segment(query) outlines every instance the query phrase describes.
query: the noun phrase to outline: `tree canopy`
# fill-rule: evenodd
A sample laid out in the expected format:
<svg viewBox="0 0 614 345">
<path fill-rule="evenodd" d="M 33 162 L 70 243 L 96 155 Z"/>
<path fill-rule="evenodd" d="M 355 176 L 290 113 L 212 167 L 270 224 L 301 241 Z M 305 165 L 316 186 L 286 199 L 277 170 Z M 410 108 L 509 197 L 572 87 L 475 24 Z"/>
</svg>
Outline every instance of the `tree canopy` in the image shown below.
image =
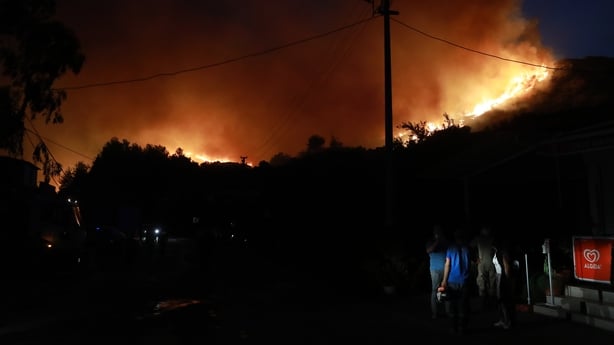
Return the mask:
<svg viewBox="0 0 614 345">
<path fill-rule="evenodd" d="M 12 156 L 21 157 L 23 153 L 23 141 L 30 131 L 35 137 L 33 155 L 34 162 L 43 164 L 43 173 L 47 183 L 51 176 L 59 175 L 62 166 L 54 160 L 47 147 L 35 128 L 33 122 L 36 118 L 42 118 L 46 124 L 58 124 L 63 122 L 61 104 L 66 98 L 66 91 L 53 88 L 53 83 L 60 77 L 68 72 L 78 74 L 85 60 L 85 56 L 81 51 L 80 43 L 73 31 L 55 19 L 55 2 L 51 0 L 0 0 L 0 64 L 2 79 L 0 83 L 0 148 L 5 150 Z"/>
</svg>

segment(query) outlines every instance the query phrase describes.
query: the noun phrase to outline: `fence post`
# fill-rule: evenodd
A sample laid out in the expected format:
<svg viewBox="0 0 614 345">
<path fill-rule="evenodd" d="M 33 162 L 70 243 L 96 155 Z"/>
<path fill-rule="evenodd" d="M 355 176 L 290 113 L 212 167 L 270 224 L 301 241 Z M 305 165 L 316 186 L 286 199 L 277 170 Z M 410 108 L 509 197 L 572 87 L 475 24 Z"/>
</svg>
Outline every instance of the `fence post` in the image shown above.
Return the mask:
<svg viewBox="0 0 614 345">
<path fill-rule="evenodd" d="M 528 267 L 528 257 L 527 253 L 524 254 L 525 260 L 525 273 L 526 277 L 527 293 L 527 304 L 530 305 L 531 305 L 530 289 L 530 285 Z"/>
</svg>

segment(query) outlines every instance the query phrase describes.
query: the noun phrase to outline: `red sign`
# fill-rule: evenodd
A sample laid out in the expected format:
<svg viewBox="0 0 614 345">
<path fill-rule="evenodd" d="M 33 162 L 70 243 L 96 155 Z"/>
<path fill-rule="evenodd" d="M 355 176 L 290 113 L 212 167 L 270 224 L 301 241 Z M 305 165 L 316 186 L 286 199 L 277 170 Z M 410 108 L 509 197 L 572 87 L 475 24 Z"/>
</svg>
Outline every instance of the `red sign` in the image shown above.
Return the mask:
<svg viewBox="0 0 614 345">
<path fill-rule="evenodd" d="M 576 279 L 595 282 L 612 283 L 612 249 L 614 242 L 614 238 L 594 237 L 573 237 L 573 246 L 574 272 Z"/>
</svg>

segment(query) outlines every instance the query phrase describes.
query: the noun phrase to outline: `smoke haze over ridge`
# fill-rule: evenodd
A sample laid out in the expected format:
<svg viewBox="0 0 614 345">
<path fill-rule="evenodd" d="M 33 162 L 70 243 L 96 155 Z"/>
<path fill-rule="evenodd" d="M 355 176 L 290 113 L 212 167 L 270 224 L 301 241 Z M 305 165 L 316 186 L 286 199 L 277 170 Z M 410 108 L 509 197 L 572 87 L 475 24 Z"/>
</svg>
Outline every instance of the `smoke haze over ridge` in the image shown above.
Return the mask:
<svg viewBox="0 0 614 345">
<path fill-rule="evenodd" d="M 110 138 L 126 139 L 133 143 L 163 145 L 172 153 L 179 147 L 194 157 L 238 161 L 241 155 L 254 165 L 280 152 L 294 155 L 305 149 L 308 137 L 315 133 L 329 140 L 333 136 L 347 146 L 379 147 L 384 145 L 384 86 L 383 17 L 372 18 L 372 6 L 364 1 L 261 2 L 252 0 L 230 2 L 157 0 L 148 2 L 126 1 L 85 2 L 73 0 L 58 0 L 58 18 L 75 31 L 81 42 L 87 59 L 79 76 L 64 76 L 54 87 L 68 87 L 68 98 L 62 106 L 65 120 L 61 125 L 36 127 L 43 135 L 77 151 L 80 155 L 49 145 L 59 162 L 68 167 L 94 157 Z M 522 17 L 520 1 L 507 0 L 494 2 L 482 0 L 448 1 L 439 0 L 428 2 L 392 1 L 392 9 L 400 11 L 391 21 L 393 105 L 393 126 L 408 121 L 441 121 L 443 112 L 460 118 L 483 100 L 497 96 L 506 89 L 511 78 L 534 67 L 495 58 L 457 47 L 419 33 L 412 28 L 474 50 L 510 59 L 548 65 L 555 61 L 550 48 L 542 46 L 536 22 Z M 259 55 L 193 71 L 136 82 L 76 89 L 70 87 L 140 78 L 219 63 L 329 32 L 362 20 L 366 22 L 324 36 Z"/>
</svg>

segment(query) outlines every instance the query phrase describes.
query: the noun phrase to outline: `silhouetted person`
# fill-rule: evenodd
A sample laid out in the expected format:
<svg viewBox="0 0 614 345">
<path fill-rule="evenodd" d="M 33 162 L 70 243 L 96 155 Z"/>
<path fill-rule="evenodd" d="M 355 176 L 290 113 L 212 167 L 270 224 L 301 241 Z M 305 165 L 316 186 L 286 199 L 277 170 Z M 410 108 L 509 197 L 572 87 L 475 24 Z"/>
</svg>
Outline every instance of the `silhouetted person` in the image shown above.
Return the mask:
<svg viewBox="0 0 614 345">
<path fill-rule="evenodd" d="M 441 289 L 447 293 L 446 307 L 449 312 L 452 323 L 452 332 L 459 334 L 463 334 L 467 328 L 470 315 L 470 282 L 469 284 L 471 263 L 470 260 L 470 249 L 466 241 L 464 232 L 461 228 L 454 231 L 454 242 L 450 244 L 447 250 L 444 268 L 444 276 L 441 285 Z"/>
<path fill-rule="evenodd" d="M 439 304 L 437 298 L 437 291 L 442 282 L 447 248 L 449 244 L 446 238 L 442 227 L 438 224 L 433 226 L 432 237 L 427 240 L 426 245 L 426 251 L 429 256 L 429 263 L 431 283 L 431 289 L 430 304 L 432 316 L 433 319 L 437 318 L 439 313 Z"/>
<path fill-rule="evenodd" d="M 493 326 L 500 327 L 507 330 L 511 328 L 515 323 L 516 316 L 515 311 L 514 290 L 515 292 L 516 277 L 514 263 L 508 244 L 502 241 L 497 242 L 493 261 L 497 274 L 496 282 L 497 308 L 499 319 Z"/>
<path fill-rule="evenodd" d="M 487 308 L 495 304 L 496 300 L 496 274 L 495 267 L 493 263 L 494 245 L 494 236 L 493 238 L 491 227 L 485 224 L 480 230 L 480 233 L 471 241 L 471 247 L 475 248 L 477 253 L 477 258 L 476 262 L 477 266 L 477 271 L 476 282 L 478 290 L 478 294 L 482 303 L 482 308 Z"/>
</svg>

